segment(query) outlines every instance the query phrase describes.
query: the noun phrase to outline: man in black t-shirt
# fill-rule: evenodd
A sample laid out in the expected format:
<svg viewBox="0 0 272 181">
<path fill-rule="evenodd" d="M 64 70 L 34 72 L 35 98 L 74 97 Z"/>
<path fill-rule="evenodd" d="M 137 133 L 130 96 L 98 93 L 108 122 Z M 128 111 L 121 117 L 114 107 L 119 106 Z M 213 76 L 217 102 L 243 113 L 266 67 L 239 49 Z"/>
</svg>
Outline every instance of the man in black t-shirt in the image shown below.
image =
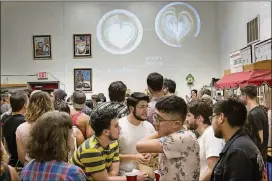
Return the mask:
<svg viewBox="0 0 272 181">
<path fill-rule="evenodd" d="M 247 106 L 249 111 L 248 114 L 248 118 L 247 116 L 248 121 L 252 126 L 256 126 L 258 131 L 258 135 L 255 136 L 259 136 L 261 143 L 260 151 L 262 152 L 264 159 L 265 159 L 267 153 L 268 139 L 268 133 L 269 135 L 268 128 L 268 116 L 264 109 L 260 106 L 258 105 L 257 100 L 257 87 L 255 86 L 246 86 L 240 89 L 242 94 L 241 98 Z"/>
<path fill-rule="evenodd" d="M 12 114 L 10 115 L 5 115 L 2 120 L 3 120 L 3 135 L 5 143 L 6 144 L 8 148 L 8 152 L 9 152 L 11 157 L 10 158 L 9 165 L 14 166 L 22 166 L 19 161 L 18 156 L 16 140 L 16 136 L 15 134 L 17 127 L 21 124 L 25 122 L 25 118 L 24 116 L 25 114 L 28 101 L 28 97 L 24 91 L 19 90 L 13 93 L 10 98 L 10 103 L 12 110 Z"/>
</svg>

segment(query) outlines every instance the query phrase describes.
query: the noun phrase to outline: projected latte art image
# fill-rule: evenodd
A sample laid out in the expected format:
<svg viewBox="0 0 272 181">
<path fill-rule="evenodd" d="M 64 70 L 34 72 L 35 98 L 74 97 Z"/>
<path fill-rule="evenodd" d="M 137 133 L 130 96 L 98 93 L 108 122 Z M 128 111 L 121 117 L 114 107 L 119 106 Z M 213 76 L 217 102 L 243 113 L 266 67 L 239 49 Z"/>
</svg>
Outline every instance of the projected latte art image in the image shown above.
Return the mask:
<svg viewBox="0 0 272 181">
<path fill-rule="evenodd" d="M 162 41 L 166 44 L 173 47 L 180 47 L 189 39 L 196 38 L 199 34 L 201 25 L 200 18 L 198 13 L 191 5 L 181 2 L 175 2 L 168 4 L 161 9 L 157 15 L 155 21 L 155 30 L 157 35 L 160 39 Z"/>
<path fill-rule="evenodd" d="M 100 44 L 105 50 L 113 54 L 126 54 L 131 52 L 136 49 L 141 42 L 143 35 L 143 28 L 141 23 L 135 15 L 128 11 L 121 9 L 116 9 L 105 14 L 100 20 L 97 27 L 97 37 Z"/>
</svg>

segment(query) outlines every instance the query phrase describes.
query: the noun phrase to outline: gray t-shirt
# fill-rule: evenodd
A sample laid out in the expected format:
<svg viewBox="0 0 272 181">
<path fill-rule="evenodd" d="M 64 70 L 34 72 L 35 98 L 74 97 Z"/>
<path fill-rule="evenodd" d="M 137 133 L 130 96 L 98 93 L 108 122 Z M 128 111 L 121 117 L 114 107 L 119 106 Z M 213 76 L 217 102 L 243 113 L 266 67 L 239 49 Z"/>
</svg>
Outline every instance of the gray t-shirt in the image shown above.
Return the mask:
<svg viewBox="0 0 272 181">
<path fill-rule="evenodd" d="M 160 98 L 155 98 L 157 99 L 153 99 L 148 103 L 148 107 L 147 120 L 149 122 L 153 125 L 154 125 L 153 121 L 153 117 L 155 112 L 155 106 L 158 101 Z"/>
</svg>

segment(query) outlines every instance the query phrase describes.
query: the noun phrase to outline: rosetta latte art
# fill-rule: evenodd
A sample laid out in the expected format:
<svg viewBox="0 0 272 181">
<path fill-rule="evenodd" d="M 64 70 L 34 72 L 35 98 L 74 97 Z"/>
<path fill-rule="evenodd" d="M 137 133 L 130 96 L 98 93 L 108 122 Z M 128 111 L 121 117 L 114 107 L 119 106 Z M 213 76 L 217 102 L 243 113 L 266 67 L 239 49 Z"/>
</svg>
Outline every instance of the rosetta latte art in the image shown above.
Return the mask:
<svg viewBox="0 0 272 181">
<path fill-rule="evenodd" d="M 157 34 L 162 41 L 166 44 L 173 47 L 181 47 L 185 40 L 191 37 L 197 37 L 200 31 L 200 27 L 201 25 L 199 16 L 196 10 L 191 6 L 185 3 L 181 2 L 175 2 L 167 5 L 160 10 L 156 17 L 155 24 L 155 29 Z"/>
</svg>

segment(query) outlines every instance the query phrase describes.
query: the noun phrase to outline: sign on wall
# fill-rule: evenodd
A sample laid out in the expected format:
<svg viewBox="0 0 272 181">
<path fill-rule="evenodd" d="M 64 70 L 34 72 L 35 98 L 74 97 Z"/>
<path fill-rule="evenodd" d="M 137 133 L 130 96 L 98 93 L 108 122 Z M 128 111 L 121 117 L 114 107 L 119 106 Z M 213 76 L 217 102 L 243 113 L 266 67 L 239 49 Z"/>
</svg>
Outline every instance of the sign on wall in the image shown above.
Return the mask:
<svg viewBox="0 0 272 181">
<path fill-rule="evenodd" d="M 44 79 L 48 79 L 47 74 L 47 72 L 38 72 L 38 78 L 39 80 Z"/>
<path fill-rule="evenodd" d="M 243 71 L 243 67 L 241 54 L 241 50 L 237 50 L 237 51 L 230 53 L 230 65 L 231 73 L 241 72 Z"/>
</svg>

